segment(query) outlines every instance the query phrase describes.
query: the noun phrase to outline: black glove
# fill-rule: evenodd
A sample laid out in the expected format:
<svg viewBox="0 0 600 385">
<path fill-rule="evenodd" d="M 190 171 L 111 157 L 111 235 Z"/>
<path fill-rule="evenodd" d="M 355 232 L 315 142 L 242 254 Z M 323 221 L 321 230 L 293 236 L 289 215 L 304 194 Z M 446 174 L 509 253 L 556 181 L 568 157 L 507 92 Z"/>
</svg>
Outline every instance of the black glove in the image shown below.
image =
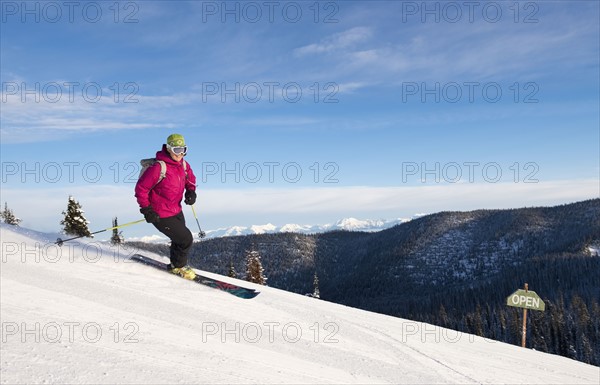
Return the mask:
<svg viewBox="0 0 600 385">
<path fill-rule="evenodd" d="M 196 195 L 195 191 L 191 190 L 187 190 L 185 193 L 185 197 L 184 202 L 188 205 L 192 205 L 195 203 L 196 199 Z"/>
<path fill-rule="evenodd" d="M 149 207 L 141 208 L 140 211 L 144 216 L 145 219 L 147 223 L 157 223 L 161 220 L 160 219 L 159 215 L 155 212 L 151 206 L 147 206 Z"/>
</svg>

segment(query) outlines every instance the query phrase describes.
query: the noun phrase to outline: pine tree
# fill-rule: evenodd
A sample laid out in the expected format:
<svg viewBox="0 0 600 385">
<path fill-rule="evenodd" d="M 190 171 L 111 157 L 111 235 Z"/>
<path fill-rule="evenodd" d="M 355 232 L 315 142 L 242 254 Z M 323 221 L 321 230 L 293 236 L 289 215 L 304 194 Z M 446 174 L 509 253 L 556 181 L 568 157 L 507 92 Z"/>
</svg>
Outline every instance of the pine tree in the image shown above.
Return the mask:
<svg viewBox="0 0 600 385">
<path fill-rule="evenodd" d="M 449 320 L 448 315 L 444 306 L 441 302 L 440 307 L 438 313 L 439 326 L 446 327 L 450 326 L 449 325 Z"/>
<path fill-rule="evenodd" d="M 237 278 L 237 273 L 234 266 L 232 261 L 230 261 L 229 264 L 228 273 L 228 277 L 235 278 Z"/>
<path fill-rule="evenodd" d="M 313 285 L 314 289 L 313 290 L 312 297 L 316 298 L 320 298 L 319 280 L 318 277 L 317 273 L 315 271 L 313 281 Z"/>
<path fill-rule="evenodd" d="M 578 355 L 577 359 L 586 363 L 590 363 L 593 356 L 593 349 L 590 343 L 590 338 L 593 332 L 593 325 L 587 305 L 579 295 L 575 294 L 571 301 L 571 310 L 576 328 L 576 333 L 574 333 L 576 350 Z"/>
<path fill-rule="evenodd" d="M 4 210 L 0 212 L 0 216 L 4 222 L 5 223 L 11 225 L 18 226 L 19 224 L 22 220 L 16 217 L 12 211 L 12 210 L 8 208 L 7 203 L 6 201 Z"/>
<path fill-rule="evenodd" d="M 124 241 L 124 237 L 122 236 L 122 232 L 119 232 L 117 228 L 113 228 L 112 235 L 110 241 L 112 245 L 119 245 L 123 243 Z M 118 225 L 117 217 L 116 216 L 113 220 L 113 227 L 117 227 Z"/>
<path fill-rule="evenodd" d="M 92 236 L 88 228 L 88 222 L 83 215 L 83 211 L 81 205 L 71 196 L 69 196 L 68 205 L 67 210 L 62 212 L 64 219 L 60 223 L 63 227 L 64 233 L 70 235 L 78 236 L 93 237 Z"/>
<path fill-rule="evenodd" d="M 259 253 L 256 251 L 246 251 L 246 281 L 262 285 L 266 285 L 267 278 L 264 275 L 264 270 L 261 262 Z"/>
</svg>

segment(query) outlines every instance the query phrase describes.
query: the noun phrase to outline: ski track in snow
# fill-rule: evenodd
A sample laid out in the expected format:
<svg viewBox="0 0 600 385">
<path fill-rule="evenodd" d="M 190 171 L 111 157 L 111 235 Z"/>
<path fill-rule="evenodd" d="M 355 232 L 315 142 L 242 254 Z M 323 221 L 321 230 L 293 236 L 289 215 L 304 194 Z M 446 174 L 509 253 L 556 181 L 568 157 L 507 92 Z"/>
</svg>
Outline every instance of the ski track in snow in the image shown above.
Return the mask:
<svg viewBox="0 0 600 385">
<path fill-rule="evenodd" d="M 211 276 L 261 290 L 259 297 L 248 300 L 172 276 L 148 266 L 126 260 L 126 254 L 116 255 L 105 246 L 88 241 L 70 242 L 61 248 L 52 245 L 57 236 L 1 225 L 2 263 L 0 273 L 0 316 L 2 323 L 2 342 L 0 368 L 0 383 L 139 384 L 205 383 L 230 384 L 359 384 L 501 383 L 512 384 L 599 384 L 600 368 L 563 358 L 415 322 L 373 313 L 206 273 Z M 165 259 L 151 253 L 142 253 L 154 258 Z"/>
<path fill-rule="evenodd" d="M 405 341 L 402 341 L 382 331 L 374 329 L 366 325 L 361 326 L 374 334 L 377 334 L 383 337 L 388 341 L 392 341 L 398 344 L 402 344 L 414 352 L 434 362 L 444 368 L 447 369 L 456 374 L 464 379 L 467 379 L 471 383 L 481 383 L 476 380 L 465 374 L 458 371 L 436 358 L 429 355 L 414 347 L 407 345 Z M 391 345 L 394 345 L 390 342 L 387 342 Z M 462 381 L 458 381 L 458 383 L 462 383 Z"/>
</svg>

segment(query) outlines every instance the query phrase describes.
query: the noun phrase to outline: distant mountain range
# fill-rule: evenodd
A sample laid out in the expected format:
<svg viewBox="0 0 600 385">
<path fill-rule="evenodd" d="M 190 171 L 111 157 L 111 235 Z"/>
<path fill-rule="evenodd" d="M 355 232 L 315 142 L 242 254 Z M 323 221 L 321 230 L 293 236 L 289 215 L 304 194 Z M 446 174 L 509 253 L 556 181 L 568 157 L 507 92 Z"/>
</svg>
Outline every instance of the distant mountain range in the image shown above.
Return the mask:
<svg viewBox="0 0 600 385">
<path fill-rule="evenodd" d="M 418 214 L 410 218 L 400 218 L 388 220 L 384 219 L 370 220 L 362 220 L 350 217 L 339 220 L 333 224 L 313 225 L 286 224 L 282 226 L 277 226 L 270 223 L 263 225 L 253 225 L 248 227 L 240 226 L 234 226 L 206 231 L 206 238 L 214 238 L 232 236 L 283 233 L 290 233 L 313 234 L 338 230 L 372 232 L 381 231 L 424 215 L 425 214 Z"/>
<path fill-rule="evenodd" d="M 284 233 L 315 234 L 338 230 L 368 232 L 376 232 L 388 229 L 399 224 L 404 223 L 428 214 L 416 214 L 411 218 L 383 219 L 372 220 L 370 219 L 364 220 L 353 218 L 353 217 L 341 219 L 332 224 L 312 225 L 286 224 L 282 226 L 277 226 L 270 223 L 263 225 L 241 226 L 234 226 L 205 231 L 207 239 L 235 236 Z M 167 238 L 161 235 L 153 235 L 140 238 L 128 238 L 128 241 L 137 241 L 151 243 L 159 243 L 168 242 Z"/>
</svg>

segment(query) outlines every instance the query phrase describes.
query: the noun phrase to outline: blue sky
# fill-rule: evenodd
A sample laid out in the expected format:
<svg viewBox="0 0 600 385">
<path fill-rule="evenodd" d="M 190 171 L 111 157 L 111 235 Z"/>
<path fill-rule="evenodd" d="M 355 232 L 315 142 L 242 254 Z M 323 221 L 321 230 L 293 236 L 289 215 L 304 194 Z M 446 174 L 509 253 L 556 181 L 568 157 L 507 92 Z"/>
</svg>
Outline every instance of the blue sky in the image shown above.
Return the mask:
<svg viewBox="0 0 600 385">
<path fill-rule="evenodd" d="M 121 223 L 140 218 L 132 193 L 140 159 L 153 156 L 171 132 L 184 134 L 190 150 L 187 159 L 199 177 L 197 210 L 204 228 L 271 223 L 325 224 L 350 216 L 364 219 L 409 217 L 416 213 L 561 204 L 600 196 L 599 3 L 594 1 L 475 2 L 345 1 L 246 2 L 238 1 L 20 2 L 1 1 L 1 125 L 2 197 L 28 227 L 56 232 L 70 193 L 83 205 L 92 230 L 106 228 L 115 215 Z M 127 228 L 125 236 L 152 235 L 155 231 L 149 224 Z"/>
</svg>

